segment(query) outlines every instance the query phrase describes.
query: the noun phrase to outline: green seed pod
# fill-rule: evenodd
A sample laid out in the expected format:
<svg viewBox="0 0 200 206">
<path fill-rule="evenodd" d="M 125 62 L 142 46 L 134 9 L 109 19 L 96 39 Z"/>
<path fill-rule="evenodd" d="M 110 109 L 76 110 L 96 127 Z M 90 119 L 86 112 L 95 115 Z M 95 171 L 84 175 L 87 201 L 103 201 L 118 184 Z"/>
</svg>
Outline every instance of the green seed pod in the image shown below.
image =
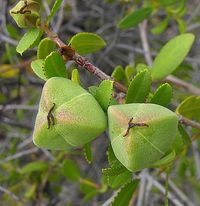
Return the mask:
<svg viewBox="0 0 200 206">
<path fill-rule="evenodd" d="M 37 2 L 33 0 L 21 0 L 10 10 L 10 14 L 13 18 L 17 24 L 20 28 L 31 28 L 36 27 L 36 23 L 39 17 L 40 4 Z"/>
<path fill-rule="evenodd" d="M 38 147 L 59 150 L 67 150 L 73 147 L 78 147 L 83 145 L 89 142 L 95 138 L 106 129 L 107 125 L 107 119 L 105 114 L 93 96 L 77 84 L 67 79 L 59 77 L 53 77 L 48 80 L 45 84 L 43 89 L 38 112 L 36 119 L 34 131 L 33 136 L 33 141 Z"/>
<path fill-rule="evenodd" d="M 135 172 L 152 166 L 156 162 L 167 155 L 172 149 L 172 145 L 175 139 L 177 133 L 178 119 L 177 115 L 173 112 L 162 106 L 154 104 L 144 104 L 137 103 L 133 104 L 115 105 L 109 107 L 108 111 L 109 125 L 109 133 L 113 150 L 115 155 L 122 164 L 129 170 Z"/>
</svg>

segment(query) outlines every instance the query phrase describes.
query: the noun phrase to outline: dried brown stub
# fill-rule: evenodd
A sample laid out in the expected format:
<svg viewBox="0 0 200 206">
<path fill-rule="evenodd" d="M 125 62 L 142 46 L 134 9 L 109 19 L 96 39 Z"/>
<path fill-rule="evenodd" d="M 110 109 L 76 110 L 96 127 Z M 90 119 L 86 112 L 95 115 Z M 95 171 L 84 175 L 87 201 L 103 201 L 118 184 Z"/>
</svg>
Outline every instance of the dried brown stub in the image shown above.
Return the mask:
<svg viewBox="0 0 200 206">
<path fill-rule="evenodd" d="M 148 124 L 144 123 L 132 123 L 133 117 L 129 120 L 128 125 L 128 127 L 125 134 L 122 136 L 126 137 L 129 133 L 130 129 L 137 126 L 142 127 L 149 127 Z"/>
</svg>

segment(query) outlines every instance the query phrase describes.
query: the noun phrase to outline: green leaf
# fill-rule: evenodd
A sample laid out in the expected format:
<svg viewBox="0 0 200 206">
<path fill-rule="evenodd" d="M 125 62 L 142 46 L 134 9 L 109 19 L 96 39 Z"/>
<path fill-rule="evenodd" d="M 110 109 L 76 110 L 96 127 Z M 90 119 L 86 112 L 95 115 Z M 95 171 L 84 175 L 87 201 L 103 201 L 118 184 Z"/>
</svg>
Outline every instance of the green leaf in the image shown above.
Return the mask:
<svg viewBox="0 0 200 206">
<path fill-rule="evenodd" d="M 26 188 L 26 192 L 25 192 L 24 196 L 29 199 L 35 196 L 36 191 L 37 187 L 37 183 L 35 183 Z"/>
<path fill-rule="evenodd" d="M 199 122 L 200 122 L 200 96 L 191 96 L 187 98 L 178 106 L 178 108 L 176 110 L 177 113 L 187 118 L 195 120 Z"/>
<path fill-rule="evenodd" d="M 132 173 L 129 171 L 127 171 L 123 173 L 116 176 L 107 176 L 107 181 L 109 186 L 114 189 L 117 189 L 128 182 L 131 181 L 132 177 Z"/>
<path fill-rule="evenodd" d="M 35 28 L 33 29 L 29 29 L 24 35 L 19 42 L 18 47 L 17 45 L 16 51 L 22 55 L 24 51 L 25 51 L 33 46 L 38 39 L 39 38 L 43 35 L 42 34 L 41 30 Z"/>
<path fill-rule="evenodd" d="M 39 161 L 37 162 L 32 162 L 24 166 L 20 171 L 21 174 L 26 174 L 38 171 L 42 171 L 47 170 L 48 166 L 48 163 L 43 162 L 39 162 Z"/>
<path fill-rule="evenodd" d="M 166 16 L 166 18 L 153 28 L 151 29 L 151 33 L 155 35 L 158 35 L 165 31 L 166 27 L 167 28 L 170 18 L 170 16 Z"/>
<path fill-rule="evenodd" d="M 172 146 L 175 151 L 177 155 L 180 155 L 183 151 L 184 150 L 186 145 L 185 145 L 182 137 L 179 131 L 178 130 L 174 141 L 172 145 Z"/>
<path fill-rule="evenodd" d="M 127 169 L 123 166 L 118 166 L 120 167 L 115 167 L 102 169 L 102 171 L 103 175 L 108 176 L 115 176 L 123 173 L 127 171 Z"/>
<path fill-rule="evenodd" d="M 82 32 L 77 34 L 72 37 L 69 43 L 73 49 L 77 52 L 82 55 L 84 55 L 95 52 L 105 47 L 106 45 L 105 41 L 99 36 L 98 35 L 93 33 Z"/>
<path fill-rule="evenodd" d="M 186 22 L 182 19 L 177 19 L 178 27 L 180 33 L 182 33 L 186 32 Z"/>
<path fill-rule="evenodd" d="M 19 39 L 20 36 L 16 28 L 11 24 L 7 24 L 6 27 L 6 28 L 8 32 L 10 37 L 15 39 Z"/>
<path fill-rule="evenodd" d="M 160 5 L 166 7 L 164 6 L 169 6 L 174 4 L 177 3 L 177 0 L 159 0 Z"/>
<path fill-rule="evenodd" d="M 145 64 L 141 63 L 138 63 L 136 66 L 136 70 L 137 72 L 147 69 L 148 71 L 149 67 Z"/>
<path fill-rule="evenodd" d="M 111 144 L 109 144 L 108 149 L 106 155 L 107 153 L 107 156 L 110 167 L 121 167 L 122 165 L 116 157 L 113 151 Z"/>
<path fill-rule="evenodd" d="M 151 103 L 158 104 L 162 106 L 163 106 L 167 107 L 170 102 L 173 94 L 172 93 L 173 91 L 171 86 L 167 83 L 160 85 L 156 91 L 155 92 L 150 102 Z"/>
<path fill-rule="evenodd" d="M 194 35 L 190 33 L 187 33 L 177 36 L 169 41 L 161 50 L 158 54 L 153 63 L 151 71 L 152 77 L 153 80 L 157 80 L 162 79 L 172 73 L 181 63 L 184 59 L 188 53 L 194 41 Z"/>
<path fill-rule="evenodd" d="M 91 199 L 99 193 L 98 190 L 94 190 L 94 188 L 91 192 L 86 194 L 83 199 L 83 202 L 89 201 Z"/>
<path fill-rule="evenodd" d="M 114 81 L 116 81 L 124 83 L 127 87 L 128 86 L 128 82 L 127 77 L 124 70 L 122 66 L 118 65 L 120 66 L 116 66 L 111 76 L 116 80 Z"/>
<path fill-rule="evenodd" d="M 46 81 L 47 79 L 45 75 L 44 66 L 44 60 L 40 59 L 39 59 L 32 61 L 31 66 L 32 69 L 37 76 L 42 79 Z"/>
<path fill-rule="evenodd" d="M 81 85 L 79 73 L 77 69 L 73 69 L 72 71 L 71 78 L 72 81 L 80 85 Z"/>
<path fill-rule="evenodd" d="M 56 77 L 63 77 L 67 78 L 67 73 L 64 61 L 62 57 L 58 52 L 53 52 L 47 56 L 45 60 L 44 67 L 45 75 L 47 78 Z"/>
<path fill-rule="evenodd" d="M 117 159 L 114 154 L 111 144 L 109 144 L 108 149 L 106 154 L 107 154 L 108 161 L 110 166 L 112 167 L 112 166 Z"/>
<path fill-rule="evenodd" d="M 52 40 L 48 38 L 45 38 L 41 41 L 40 42 L 38 46 L 37 55 L 38 60 L 39 59 L 45 59 L 49 54 L 55 50 L 56 46 L 56 45 Z"/>
<path fill-rule="evenodd" d="M 178 127 L 179 132 L 183 140 L 184 144 L 188 146 L 192 144 L 190 143 L 192 143 L 188 133 L 186 131 L 183 126 L 179 124 Z"/>
<path fill-rule="evenodd" d="M 93 159 L 91 147 L 90 143 L 86 144 L 85 144 L 83 148 L 84 155 L 86 160 L 90 165 Z"/>
<path fill-rule="evenodd" d="M 55 0 L 54 4 L 51 11 L 49 16 L 48 17 L 48 22 L 51 20 L 58 11 L 58 9 L 59 9 L 62 2 L 62 0 Z"/>
<path fill-rule="evenodd" d="M 117 194 L 112 203 L 111 202 L 111 206 L 122 206 L 129 205 L 130 200 L 131 201 L 133 194 L 135 191 L 138 185 L 139 181 L 140 180 L 132 180 L 132 181 L 124 185 L 121 189 Z"/>
<path fill-rule="evenodd" d="M 151 83 L 151 76 L 149 70 L 145 70 L 147 69 L 144 70 L 137 73 L 137 74 L 131 82 L 128 89 L 126 99 L 126 103 L 138 103 L 145 102 L 145 100 L 150 91 Z"/>
<path fill-rule="evenodd" d="M 125 68 L 125 73 L 128 84 L 130 83 L 130 79 L 131 79 L 135 71 L 135 68 L 129 65 L 128 64 Z"/>
<path fill-rule="evenodd" d="M 95 97 L 104 111 L 107 111 L 108 107 L 110 104 L 110 103 L 112 96 L 113 90 L 113 86 L 114 82 L 110 80 L 103 80 L 97 89 Z"/>
<path fill-rule="evenodd" d="M 88 89 L 91 94 L 95 97 L 98 87 L 96 86 L 90 86 Z"/>
<path fill-rule="evenodd" d="M 96 195 L 98 195 L 96 194 L 100 192 L 96 189 L 95 189 L 93 185 L 91 185 L 87 184 L 87 180 L 87 179 L 83 179 L 86 180 L 86 182 L 82 181 L 79 182 L 81 182 L 80 186 L 80 190 L 84 195 L 85 193 L 84 199 L 83 197 L 83 202 L 89 201 L 91 199 Z M 88 183 L 93 181 L 89 180 L 88 181 Z"/>
<path fill-rule="evenodd" d="M 80 171 L 78 167 L 75 163 L 74 161 L 67 159 L 69 160 L 66 160 L 63 162 L 62 169 L 61 168 L 62 173 L 68 180 L 73 181 L 78 181 L 80 178 Z"/>
<path fill-rule="evenodd" d="M 151 7 L 147 7 L 145 8 L 141 8 L 126 16 L 119 22 L 118 27 L 122 29 L 126 29 L 137 26 L 139 23 L 146 19 L 151 15 L 152 11 L 153 11 Z"/>
<path fill-rule="evenodd" d="M 173 150 L 172 152 L 166 155 L 162 158 L 156 162 L 152 165 L 150 166 L 153 167 L 157 167 L 166 166 L 170 163 L 175 160 L 176 154 L 177 153 Z"/>
<path fill-rule="evenodd" d="M 178 3 L 179 3 L 178 7 L 174 10 L 173 11 L 175 15 L 176 13 L 178 17 L 183 17 L 185 15 L 186 11 L 186 0 L 179 0 Z"/>
</svg>

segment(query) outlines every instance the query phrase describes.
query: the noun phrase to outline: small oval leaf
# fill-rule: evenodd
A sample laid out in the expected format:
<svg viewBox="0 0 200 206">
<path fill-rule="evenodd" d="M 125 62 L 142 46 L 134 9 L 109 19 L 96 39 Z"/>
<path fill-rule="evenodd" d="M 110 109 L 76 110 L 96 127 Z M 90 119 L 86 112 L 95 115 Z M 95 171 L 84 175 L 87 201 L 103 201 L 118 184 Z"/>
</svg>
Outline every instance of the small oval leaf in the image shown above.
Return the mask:
<svg viewBox="0 0 200 206">
<path fill-rule="evenodd" d="M 110 167 L 117 167 L 122 166 L 122 165 L 116 157 L 113 151 L 111 144 L 109 144 L 107 152 L 107 157 Z"/>
<path fill-rule="evenodd" d="M 125 72 L 122 66 L 120 65 L 119 65 L 115 67 L 114 71 L 113 71 L 111 76 L 115 79 L 115 81 L 121 82 L 125 84 L 125 86 L 128 86 L 128 80 Z"/>
<path fill-rule="evenodd" d="M 172 88 L 168 83 L 164 83 L 166 84 L 163 84 L 160 86 L 158 88 L 155 92 L 150 102 L 151 103 L 158 104 L 162 106 L 168 106 L 169 102 L 170 103 L 172 96 Z"/>
<path fill-rule="evenodd" d="M 108 107 L 110 104 L 110 103 L 112 96 L 113 90 L 113 86 L 114 82 L 110 80 L 105 80 L 103 81 L 102 81 L 97 90 L 96 93 L 95 97 L 101 106 L 104 110 L 105 111 L 107 111 Z"/>
<path fill-rule="evenodd" d="M 73 69 L 72 71 L 71 78 L 72 81 L 80 85 L 81 85 L 81 83 L 79 73 L 77 69 Z"/>
<path fill-rule="evenodd" d="M 138 72 L 137 74 L 131 82 L 128 89 L 126 99 L 126 103 L 140 103 L 144 102 L 146 98 L 150 91 L 151 81 L 151 76 L 149 70 L 145 69 L 145 70 Z"/>
<path fill-rule="evenodd" d="M 184 59 L 188 53 L 193 43 L 195 38 L 193 34 L 189 33 L 185 33 L 178 36 L 177 36 L 169 41 L 160 51 L 154 61 L 152 67 L 151 71 L 152 77 L 153 80 L 157 80 L 162 79 L 173 72 L 180 64 Z"/>
<path fill-rule="evenodd" d="M 62 57 L 60 56 L 58 52 L 53 52 L 47 56 L 45 60 L 44 67 L 45 75 L 47 78 L 56 77 L 63 77 L 67 78 L 67 73 L 64 61 Z"/>
<path fill-rule="evenodd" d="M 80 178 L 80 171 L 78 167 L 74 161 L 67 159 L 69 160 L 66 160 L 63 162 L 62 169 L 61 168 L 62 173 L 68 180 L 73 181 L 78 181 Z"/>
<path fill-rule="evenodd" d="M 22 55 L 22 53 L 33 46 L 38 39 L 39 38 L 43 35 L 42 34 L 41 30 L 35 28 L 33 29 L 29 29 L 24 35 L 19 42 L 18 47 L 17 45 L 16 51 Z"/>
<path fill-rule="evenodd" d="M 200 96 L 191 96 L 187 98 L 178 106 L 178 108 L 176 110 L 177 113 L 184 116 L 184 117 L 192 119 L 197 121 L 200 122 Z"/>
<path fill-rule="evenodd" d="M 135 68 L 129 65 L 128 64 L 125 68 L 125 73 L 128 84 L 130 83 L 130 78 L 131 80 L 135 71 Z"/>
<path fill-rule="evenodd" d="M 157 167 L 166 166 L 174 161 L 176 157 L 176 153 L 173 149 L 173 151 L 166 155 L 162 158 L 156 162 L 152 165 L 150 166 L 153 167 Z"/>
<path fill-rule="evenodd" d="M 123 173 L 127 171 L 127 169 L 123 166 L 118 166 L 120 167 L 115 167 L 102 169 L 102 173 L 106 176 L 116 176 Z"/>
<path fill-rule="evenodd" d="M 127 171 L 123 173 L 116 176 L 107 176 L 107 184 L 113 189 L 117 189 L 123 185 L 131 181 L 132 177 L 132 173 L 129 171 Z"/>
<path fill-rule="evenodd" d="M 93 157 L 90 143 L 88 143 L 84 145 L 83 150 L 86 161 L 87 161 L 90 165 L 93 159 Z"/>
<path fill-rule="evenodd" d="M 39 172 L 46 170 L 48 168 L 48 164 L 44 162 L 39 162 L 40 161 L 36 162 L 32 162 L 24 166 L 20 171 L 21 174 L 26 174 L 38 171 L 41 171 Z"/>
<path fill-rule="evenodd" d="M 45 75 L 44 66 L 44 60 L 40 59 L 39 59 L 32 61 L 31 66 L 32 69 L 37 76 L 42 79 L 46 81 L 47 79 Z"/>
<path fill-rule="evenodd" d="M 130 202 L 133 196 L 133 194 L 135 191 L 139 183 L 139 180 L 132 180 L 132 181 L 128 183 L 123 186 L 122 187 L 120 191 L 119 191 L 111 204 L 111 206 L 122 206 L 129 205 Z"/>
<path fill-rule="evenodd" d="M 151 29 L 151 33 L 155 35 L 158 35 L 165 31 L 166 27 L 167 28 L 170 18 L 170 16 L 167 16 L 166 18 L 157 25 Z"/>
<path fill-rule="evenodd" d="M 48 17 L 48 22 L 52 19 L 60 7 L 60 6 L 62 2 L 62 0 L 55 0 L 55 2 L 52 8 L 49 16 Z"/>
<path fill-rule="evenodd" d="M 145 8 L 141 8 L 126 16 L 119 22 L 118 27 L 122 29 L 126 29 L 137 26 L 137 25 L 145 19 L 146 19 L 151 15 L 152 11 L 153 11 L 151 7 L 147 7 Z"/>
<path fill-rule="evenodd" d="M 45 59 L 49 54 L 55 50 L 56 46 L 56 45 L 51 39 L 47 38 L 44 39 L 39 43 L 37 53 L 37 58 L 40 59 Z"/>
<path fill-rule="evenodd" d="M 106 44 L 104 40 L 99 36 L 98 35 L 93 33 L 81 32 L 72 37 L 69 43 L 73 49 L 77 52 L 82 55 L 84 55 L 95 52 L 103 48 Z"/>
</svg>

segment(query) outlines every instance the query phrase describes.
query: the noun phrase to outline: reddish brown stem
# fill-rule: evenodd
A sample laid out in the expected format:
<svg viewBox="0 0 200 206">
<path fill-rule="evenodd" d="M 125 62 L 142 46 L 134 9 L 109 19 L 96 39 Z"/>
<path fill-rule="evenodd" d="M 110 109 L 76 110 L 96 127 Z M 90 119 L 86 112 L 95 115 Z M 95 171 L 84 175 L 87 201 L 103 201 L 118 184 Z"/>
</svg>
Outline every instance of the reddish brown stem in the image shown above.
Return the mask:
<svg viewBox="0 0 200 206">
<path fill-rule="evenodd" d="M 55 34 L 51 31 L 47 25 L 40 25 L 40 27 L 47 35 L 50 38 L 57 44 L 60 49 L 64 59 L 70 60 L 74 60 L 80 67 L 84 68 L 102 80 L 113 80 L 114 82 L 114 79 L 102 71 L 97 67 L 95 66 L 90 62 L 82 56 L 77 53 L 72 51 L 72 48 L 68 45 L 67 45 Z M 123 85 L 118 82 L 115 81 L 114 83 L 114 87 L 119 91 L 125 93 L 127 92 L 127 88 Z"/>
</svg>

